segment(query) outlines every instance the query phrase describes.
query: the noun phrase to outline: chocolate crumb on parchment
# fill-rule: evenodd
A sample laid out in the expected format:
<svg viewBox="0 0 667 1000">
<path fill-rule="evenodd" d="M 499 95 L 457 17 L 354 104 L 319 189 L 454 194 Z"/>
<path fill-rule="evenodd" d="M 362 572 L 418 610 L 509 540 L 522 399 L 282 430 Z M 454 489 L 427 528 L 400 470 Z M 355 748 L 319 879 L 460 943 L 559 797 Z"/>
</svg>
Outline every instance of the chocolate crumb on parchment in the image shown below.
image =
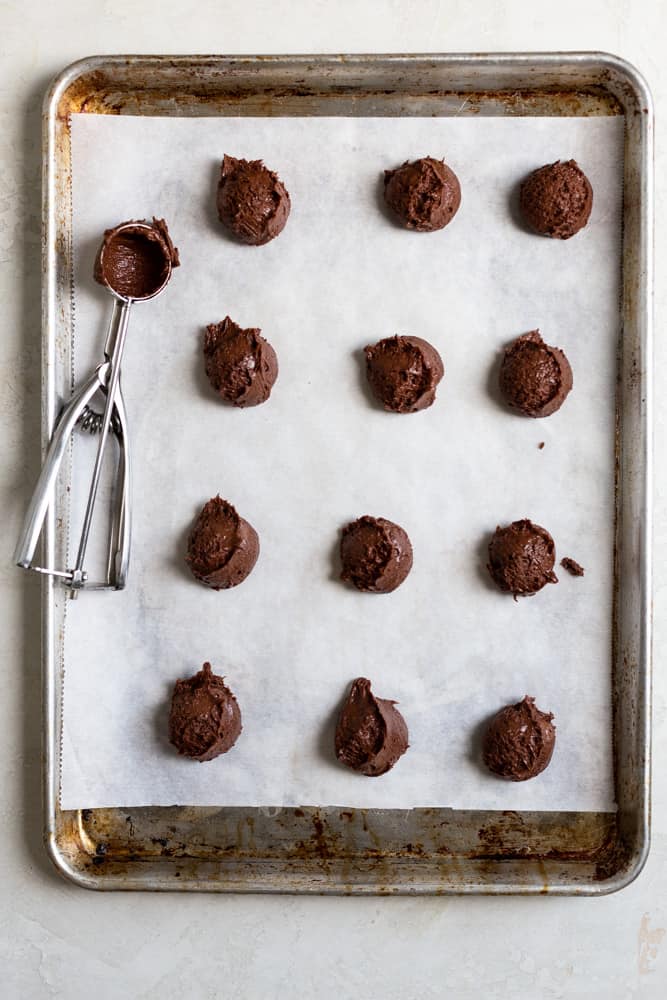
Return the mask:
<svg viewBox="0 0 667 1000">
<path fill-rule="evenodd" d="M 572 576 L 583 577 L 585 572 L 583 567 L 573 559 L 569 557 L 565 557 L 561 560 L 561 564 Z"/>
</svg>

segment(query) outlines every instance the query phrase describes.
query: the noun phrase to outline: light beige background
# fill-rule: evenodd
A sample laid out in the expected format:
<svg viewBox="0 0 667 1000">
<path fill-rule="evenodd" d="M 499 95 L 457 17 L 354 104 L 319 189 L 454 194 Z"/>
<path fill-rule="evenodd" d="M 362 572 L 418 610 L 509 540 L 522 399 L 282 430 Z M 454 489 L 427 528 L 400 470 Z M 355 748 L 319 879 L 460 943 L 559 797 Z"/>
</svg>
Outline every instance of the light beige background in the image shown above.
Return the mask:
<svg viewBox="0 0 667 1000">
<path fill-rule="evenodd" d="M 663 38 L 667 36 L 667 5 L 661 0 L 643 2 L 563 0 L 557 5 L 527 0 L 436 2 L 238 0 L 107 2 L 12 0 L 0 4 L 0 363 L 0 499 L 4 516 L 0 561 L 3 686 L 0 701 L 0 944 L 2 997 L 24 1000 L 43 997 L 84 998 L 290 998 L 294 997 L 473 998 L 662 998 L 667 988 L 667 801 L 663 772 L 667 743 L 667 681 L 662 661 L 667 639 L 667 528 L 664 523 L 667 464 L 662 451 L 667 406 L 663 377 L 667 348 L 659 333 L 666 320 L 665 265 L 665 135 L 661 118 L 667 86 Z M 63 883 L 52 873 L 41 848 L 39 699 L 38 586 L 11 567 L 11 551 L 38 462 L 39 354 L 40 106 L 46 84 L 67 62 L 97 52 L 300 52 L 556 50 L 605 49 L 633 61 L 647 77 L 657 105 L 656 267 L 656 526 L 653 849 L 645 870 L 634 884 L 616 896 L 596 900 L 558 899 L 322 899 L 91 894 Z"/>
</svg>

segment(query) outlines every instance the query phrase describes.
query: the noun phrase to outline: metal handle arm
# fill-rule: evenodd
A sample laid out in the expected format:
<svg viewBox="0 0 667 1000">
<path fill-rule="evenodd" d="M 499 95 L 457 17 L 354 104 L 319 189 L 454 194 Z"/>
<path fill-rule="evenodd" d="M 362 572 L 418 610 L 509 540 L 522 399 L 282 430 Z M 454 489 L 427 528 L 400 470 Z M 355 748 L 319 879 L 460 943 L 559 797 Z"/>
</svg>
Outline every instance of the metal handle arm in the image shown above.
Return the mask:
<svg viewBox="0 0 667 1000">
<path fill-rule="evenodd" d="M 64 409 L 53 434 L 42 469 L 28 508 L 14 554 L 14 559 L 17 565 L 23 568 L 30 568 L 39 539 L 48 508 L 51 502 L 55 484 L 66 449 L 68 440 L 83 411 L 98 390 L 104 387 L 108 373 L 108 362 L 104 362 L 74 394 Z"/>
<path fill-rule="evenodd" d="M 67 442 L 77 423 L 97 391 L 108 395 L 109 362 L 104 362 L 74 394 L 62 413 L 53 435 L 40 476 L 32 496 L 14 556 L 15 561 L 20 567 L 62 578 L 71 584 L 73 571 L 36 567 L 32 563 L 47 511 L 52 501 L 55 484 L 67 447 Z M 127 413 L 120 384 L 118 384 L 113 412 L 112 425 L 119 447 L 118 472 L 108 551 L 107 580 L 103 583 L 86 582 L 86 589 L 123 589 L 126 584 L 129 562 L 131 538 L 131 471 Z"/>
<path fill-rule="evenodd" d="M 119 382 L 116 394 L 114 414 L 118 424 L 117 436 L 120 448 L 117 492 L 114 502 L 114 514 L 110 539 L 107 577 L 110 583 L 116 589 L 123 589 L 126 584 L 129 565 L 131 538 L 131 469 L 129 447 L 129 438 L 127 414 L 121 387 Z"/>
</svg>

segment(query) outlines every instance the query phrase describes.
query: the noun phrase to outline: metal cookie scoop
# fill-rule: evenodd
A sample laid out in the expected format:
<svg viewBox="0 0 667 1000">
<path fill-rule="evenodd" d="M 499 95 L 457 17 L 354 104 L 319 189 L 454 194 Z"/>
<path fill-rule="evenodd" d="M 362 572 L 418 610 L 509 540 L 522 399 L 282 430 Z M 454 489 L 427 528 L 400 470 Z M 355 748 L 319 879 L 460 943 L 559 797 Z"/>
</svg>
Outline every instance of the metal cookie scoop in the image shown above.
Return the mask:
<svg viewBox="0 0 667 1000">
<path fill-rule="evenodd" d="M 130 497 L 130 467 L 127 417 L 120 384 L 121 361 L 129 322 L 130 309 L 133 303 L 152 299 L 164 290 L 179 259 L 163 220 L 130 221 L 106 231 L 95 262 L 95 279 L 106 287 L 115 298 L 104 350 L 104 359 L 87 380 L 79 387 L 63 410 L 57 423 L 42 470 L 28 509 L 14 555 L 17 566 L 63 579 L 74 598 L 80 589 L 122 589 L 126 583 L 129 561 L 131 530 Z M 33 566 L 32 562 L 70 435 L 77 423 L 90 432 L 99 432 L 100 436 L 74 569 L 62 570 Z M 108 549 L 107 576 L 105 582 L 91 583 L 83 567 L 109 432 L 115 433 L 119 446 L 117 478 Z M 102 415 L 95 413 L 89 405 L 98 390 L 106 397 Z"/>
</svg>

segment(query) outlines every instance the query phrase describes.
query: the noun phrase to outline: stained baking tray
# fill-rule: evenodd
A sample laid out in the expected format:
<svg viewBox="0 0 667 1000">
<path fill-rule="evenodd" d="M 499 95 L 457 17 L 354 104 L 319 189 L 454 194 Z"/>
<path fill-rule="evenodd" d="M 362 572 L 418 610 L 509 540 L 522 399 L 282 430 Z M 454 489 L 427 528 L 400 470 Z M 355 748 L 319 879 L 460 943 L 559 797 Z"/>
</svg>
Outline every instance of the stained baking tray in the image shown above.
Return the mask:
<svg viewBox="0 0 667 1000">
<path fill-rule="evenodd" d="M 640 872 L 648 853 L 650 820 L 652 200 L 653 114 L 648 87 L 634 68 L 614 56 L 597 53 L 552 54 L 226 57 L 99 56 L 82 60 L 61 73 L 48 92 L 44 106 L 43 261 L 43 443 L 48 442 L 62 399 L 60 390 L 71 370 L 72 289 L 71 158 L 69 123 L 71 113 L 183 116 L 231 115 L 276 116 L 525 116 L 622 115 L 625 121 L 622 312 L 617 368 L 614 593 L 611 660 L 616 812 L 530 812 L 437 809 L 369 810 L 319 807 L 271 808 L 166 807 L 62 811 L 58 802 L 62 714 L 64 589 L 47 578 L 43 586 L 44 773 L 45 841 L 52 860 L 63 875 L 87 888 L 372 894 L 536 893 L 597 895 L 623 888 Z M 67 500 L 65 483 L 59 484 L 45 534 L 45 556 L 53 566 L 64 558 L 67 532 Z"/>
</svg>

